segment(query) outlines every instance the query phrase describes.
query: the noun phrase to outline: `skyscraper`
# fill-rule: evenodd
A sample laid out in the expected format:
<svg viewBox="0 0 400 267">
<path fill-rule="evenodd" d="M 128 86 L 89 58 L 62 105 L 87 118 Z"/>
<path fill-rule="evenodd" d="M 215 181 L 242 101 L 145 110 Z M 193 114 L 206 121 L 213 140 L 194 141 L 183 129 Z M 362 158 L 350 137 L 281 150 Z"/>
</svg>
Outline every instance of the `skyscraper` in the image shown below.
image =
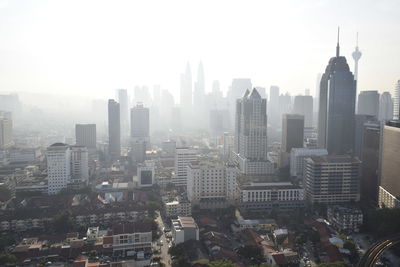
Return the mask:
<svg viewBox="0 0 400 267">
<path fill-rule="evenodd" d="M 11 115 L 10 117 L 4 116 L 0 116 L 0 149 L 3 149 L 9 147 L 13 144 L 13 131 Z M 11 113 L 6 112 L 9 114 Z"/>
<path fill-rule="evenodd" d="M 56 143 L 47 148 L 46 154 L 47 162 L 48 188 L 48 194 L 50 195 L 59 193 L 60 190 L 67 187 L 67 185 L 71 180 L 71 155 L 70 148 L 68 145 L 61 143 Z"/>
<path fill-rule="evenodd" d="M 234 79 L 233 78 L 232 83 L 227 95 L 228 101 L 228 107 L 232 123 L 234 120 L 235 122 L 235 115 L 236 103 L 237 99 L 241 98 L 245 92 L 247 90 L 251 90 L 252 86 L 251 79 L 244 78 L 240 78 L 238 79 Z"/>
<path fill-rule="evenodd" d="M 119 103 L 120 107 L 120 117 L 121 123 L 120 121 L 121 129 L 121 137 L 125 140 L 129 133 L 129 121 L 128 112 L 129 114 L 128 105 L 128 97 L 127 90 L 125 89 L 117 89 L 116 94 L 117 102 Z"/>
<path fill-rule="evenodd" d="M 196 110 L 200 108 L 201 109 L 203 108 L 204 104 L 205 88 L 205 84 L 204 71 L 202 62 L 200 62 L 198 68 L 197 76 L 197 80 L 195 83 L 194 91 L 193 96 L 193 105 Z"/>
<path fill-rule="evenodd" d="M 279 115 L 279 87 L 277 86 L 271 86 L 270 89 L 269 99 L 268 106 L 268 116 L 270 124 L 274 126 L 277 126 L 281 123 L 279 122 L 281 118 Z"/>
<path fill-rule="evenodd" d="M 293 113 L 295 114 L 299 114 L 304 116 L 304 126 L 307 127 L 312 127 L 313 123 L 313 97 L 308 95 L 304 96 L 299 95 L 294 98 Z"/>
<path fill-rule="evenodd" d="M 353 74 L 350 71 L 345 57 L 340 55 L 339 38 L 336 49 L 336 56 L 331 58 L 325 72 L 322 76 L 320 86 L 319 108 L 318 125 L 318 144 L 320 148 L 326 148 L 330 154 L 339 154 L 352 153 L 354 150 L 354 121 L 356 92 L 356 88 Z"/>
<path fill-rule="evenodd" d="M 131 109 L 131 149 L 132 156 L 134 161 L 139 162 L 143 162 L 145 159 L 145 154 L 147 149 L 150 149 L 150 135 L 149 120 L 150 122 L 149 115 L 149 109 L 144 107 L 142 103 L 138 103 L 135 107 Z"/>
<path fill-rule="evenodd" d="M 393 119 L 393 101 L 390 93 L 388 92 L 383 92 L 380 97 L 379 110 L 379 120 L 382 121 L 388 121 Z"/>
<path fill-rule="evenodd" d="M 236 107 L 235 132 L 234 159 L 237 163 L 241 172 L 247 174 L 253 174 L 255 175 L 271 173 L 271 165 L 267 158 L 267 126 L 266 99 L 261 98 L 261 97 L 255 88 L 252 91 L 246 90 L 242 98 L 237 100 Z"/>
<path fill-rule="evenodd" d="M 172 183 L 177 186 L 182 186 L 187 187 L 187 178 L 188 166 L 190 162 L 198 160 L 197 159 L 198 150 L 186 147 L 178 147 L 180 148 L 176 148 L 175 155 L 175 173 L 173 177 L 172 178 Z"/>
<path fill-rule="evenodd" d="M 95 150 L 96 148 L 96 124 L 76 124 L 75 126 L 75 130 L 76 144 L 79 146 L 84 146 L 88 148 L 90 150 Z"/>
<path fill-rule="evenodd" d="M 361 180 L 360 185 L 361 201 L 366 205 L 370 205 L 377 206 L 378 202 L 378 192 L 379 182 L 378 175 L 380 152 L 380 143 L 381 127 L 379 122 L 373 122 L 371 123 L 365 123 L 364 126 L 363 139 L 361 161 L 362 161 L 361 170 Z"/>
<path fill-rule="evenodd" d="M 80 183 L 87 184 L 89 179 L 88 155 L 88 150 L 86 147 L 80 146 L 70 146 L 70 151 L 71 157 L 70 155 L 71 165 L 71 181 L 75 183 Z"/>
<path fill-rule="evenodd" d="M 109 154 L 112 159 L 115 159 L 121 156 L 121 145 L 120 122 L 120 107 L 119 103 L 112 99 L 109 99 L 108 104 L 108 123 L 109 145 Z"/>
<path fill-rule="evenodd" d="M 384 206 L 390 208 L 400 208 L 400 181 L 399 177 L 400 169 L 400 159 L 399 155 L 400 147 L 400 121 L 389 121 L 383 128 L 383 136 L 381 153 L 380 174 L 379 199 L 379 206 L 382 207 Z"/>
<path fill-rule="evenodd" d="M 366 123 L 376 122 L 376 118 L 374 116 L 361 114 L 355 114 L 354 125 L 355 132 L 354 137 L 354 155 L 361 159 L 362 153 L 363 138 L 364 128 Z"/>
<path fill-rule="evenodd" d="M 379 95 L 378 91 L 361 91 L 358 97 L 358 103 L 357 114 L 361 114 L 375 116 L 373 117 L 378 118 L 379 108 Z"/>
<path fill-rule="evenodd" d="M 192 88 L 192 78 L 191 69 L 189 63 L 187 63 L 186 68 L 185 74 L 181 74 L 180 95 L 180 105 L 182 113 L 184 127 L 187 127 L 189 123 L 190 125 L 190 120 L 192 112 L 192 99 L 193 95 Z"/>
<path fill-rule="evenodd" d="M 304 130 L 304 116 L 297 114 L 283 114 L 282 119 L 282 144 L 281 148 L 282 152 L 290 153 L 292 148 L 303 148 Z"/>
<path fill-rule="evenodd" d="M 395 86 L 395 89 L 393 103 L 393 119 L 395 120 L 399 120 L 400 118 L 400 80 L 398 80 Z"/>
</svg>

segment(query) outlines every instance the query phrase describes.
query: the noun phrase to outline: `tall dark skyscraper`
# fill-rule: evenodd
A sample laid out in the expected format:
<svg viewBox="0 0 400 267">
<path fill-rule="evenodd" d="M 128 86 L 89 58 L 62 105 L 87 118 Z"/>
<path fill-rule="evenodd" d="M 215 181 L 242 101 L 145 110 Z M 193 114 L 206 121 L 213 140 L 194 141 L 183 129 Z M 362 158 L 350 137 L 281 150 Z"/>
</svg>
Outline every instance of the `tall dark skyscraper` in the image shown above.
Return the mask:
<svg viewBox="0 0 400 267">
<path fill-rule="evenodd" d="M 358 114 L 355 115 L 354 124 L 355 133 L 354 136 L 354 155 L 361 159 L 362 153 L 363 138 L 364 128 L 366 123 L 377 122 L 375 117 L 370 115 Z"/>
<path fill-rule="evenodd" d="M 303 148 L 304 130 L 304 116 L 297 114 L 283 114 L 282 119 L 282 145 L 281 150 L 284 152 L 290 153 L 292 148 Z"/>
<path fill-rule="evenodd" d="M 380 140 L 381 128 L 380 123 L 372 122 L 374 123 L 365 123 L 364 126 L 363 139 L 361 161 L 362 161 L 361 170 L 361 181 L 360 185 L 361 193 L 361 201 L 366 205 L 370 205 L 377 206 L 378 202 L 378 191 L 379 181 L 378 176 L 380 148 Z"/>
<path fill-rule="evenodd" d="M 358 97 L 358 103 L 357 114 L 370 115 L 376 117 L 374 118 L 378 118 L 379 108 L 379 95 L 378 91 L 361 91 Z"/>
<path fill-rule="evenodd" d="M 353 74 L 350 70 L 345 57 L 340 55 L 339 38 L 336 50 L 336 56 L 331 58 L 321 79 L 320 86 L 318 126 L 318 144 L 320 148 L 326 148 L 330 154 L 345 154 L 354 152 L 354 121 L 356 93 L 356 85 Z"/>
<path fill-rule="evenodd" d="M 109 154 L 113 159 L 120 157 L 121 153 L 121 149 L 120 116 L 120 106 L 118 102 L 117 102 L 113 99 L 109 99 L 108 104 L 108 123 L 109 145 Z"/>
</svg>

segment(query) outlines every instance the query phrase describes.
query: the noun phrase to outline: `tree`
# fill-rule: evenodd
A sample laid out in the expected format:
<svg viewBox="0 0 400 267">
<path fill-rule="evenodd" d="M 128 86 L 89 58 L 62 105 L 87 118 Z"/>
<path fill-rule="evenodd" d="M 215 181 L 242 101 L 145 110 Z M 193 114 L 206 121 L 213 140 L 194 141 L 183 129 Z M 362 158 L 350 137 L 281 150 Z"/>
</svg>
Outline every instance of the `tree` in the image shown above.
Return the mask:
<svg viewBox="0 0 400 267">
<path fill-rule="evenodd" d="M 347 249 L 351 252 L 350 253 L 349 259 L 351 263 L 356 264 L 359 260 L 359 254 L 356 246 L 352 241 L 348 240 L 347 239 L 344 243 L 343 247 L 346 249 Z"/>
<path fill-rule="evenodd" d="M 6 247 L 11 245 L 14 244 L 15 241 L 10 237 L 8 236 L 1 236 L 0 239 L 0 251 L 1 251 Z"/>
<path fill-rule="evenodd" d="M 334 262 L 332 263 L 323 263 L 318 265 L 318 267 L 348 267 L 348 265 L 343 262 Z"/>
<path fill-rule="evenodd" d="M 250 260 L 251 262 L 259 264 L 265 260 L 264 256 L 261 249 L 257 246 L 242 246 L 244 247 L 240 247 L 237 252 L 240 255 L 244 258 Z"/>
<path fill-rule="evenodd" d="M 235 264 L 230 261 L 224 260 L 220 260 L 222 261 L 211 261 L 208 265 L 208 267 L 236 267 L 239 266 Z"/>
<path fill-rule="evenodd" d="M 63 211 L 62 211 L 53 218 L 53 224 L 54 230 L 58 233 L 64 233 L 69 232 L 72 228 L 73 224 L 71 214 L 69 211 L 65 210 Z"/>
<path fill-rule="evenodd" d="M 17 258 L 12 254 L 4 254 L 0 256 L 0 265 L 2 266 L 8 264 L 15 264 L 17 260 Z"/>
<path fill-rule="evenodd" d="M 183 256 L 181 256 L 179 257 L 174 260 L 173 259 L 172 266 L 175 267 L 190 267 L 191 265 L 187 258 Z"/>
<path fill-rule="evenodd" d="M 179 256 L 184 254 L 184 252 L 183 243 L 180 244 L 176 245 L 175 245 L 171 247 L 168 249 L 168 253 L 172 256 L 178 257 Z"/>
</svg>

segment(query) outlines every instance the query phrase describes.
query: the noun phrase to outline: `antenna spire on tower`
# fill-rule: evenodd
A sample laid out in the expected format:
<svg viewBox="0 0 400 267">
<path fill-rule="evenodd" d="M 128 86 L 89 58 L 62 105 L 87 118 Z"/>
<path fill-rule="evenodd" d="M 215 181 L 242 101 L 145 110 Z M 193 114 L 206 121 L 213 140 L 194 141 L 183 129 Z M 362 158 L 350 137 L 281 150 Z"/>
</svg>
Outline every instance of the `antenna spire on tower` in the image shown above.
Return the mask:
<svg viewBox="0 0 400 267">
<path fill-rule="evenodd" d="M 336 57 L 339 57 L 340 51 L 339 41 L 340 33 L 340 27 L 338 27 L 337 40 L 336 55 Z"/>
<path fill-rule="evenodd" d="M 356 47 L 358 47 L 358 33 L 357 31 L 356 38 Z"/>
</svg>

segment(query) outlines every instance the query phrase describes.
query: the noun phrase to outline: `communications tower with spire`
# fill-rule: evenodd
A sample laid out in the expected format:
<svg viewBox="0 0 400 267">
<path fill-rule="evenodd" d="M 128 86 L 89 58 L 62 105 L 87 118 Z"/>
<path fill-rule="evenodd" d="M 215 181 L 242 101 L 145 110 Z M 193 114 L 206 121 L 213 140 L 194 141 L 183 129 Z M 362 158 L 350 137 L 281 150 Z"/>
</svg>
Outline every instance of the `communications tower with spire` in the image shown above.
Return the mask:
<svg viewBox="0 0 400 267">
<path fill-rule="evenodd" d="M 358 43 L 358 32 L 357 34 L 356 41 L 356 45 L 355 50 L 352 54 L 352 56 L 355 62 L 354 69 L 354 78 L 357 82 L 358 78 L 358 62 L 362 55 L 361 51 L 359 50 Z"/>
</svg>

